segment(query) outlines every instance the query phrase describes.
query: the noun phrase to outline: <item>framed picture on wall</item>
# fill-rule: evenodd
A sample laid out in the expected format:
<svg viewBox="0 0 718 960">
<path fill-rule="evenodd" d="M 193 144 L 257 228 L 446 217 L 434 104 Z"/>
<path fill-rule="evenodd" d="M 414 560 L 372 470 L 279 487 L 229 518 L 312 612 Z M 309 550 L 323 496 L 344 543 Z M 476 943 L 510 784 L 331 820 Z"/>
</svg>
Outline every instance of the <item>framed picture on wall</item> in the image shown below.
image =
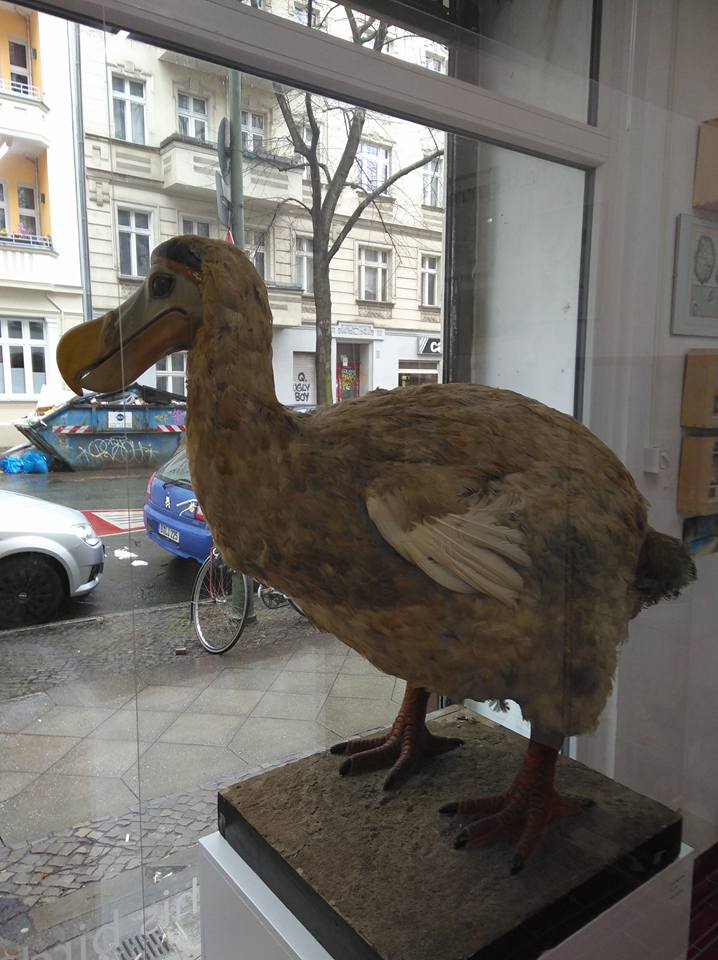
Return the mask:
<svg viewBox="0 0 718 960">
<path fill-rule="evenodd" d="M 718 221 L 703 220 L 689 215 L 680 215 L 677 222 L 672 325 L 672 333 L 679 335 L 718 337 Z"/>
</svg>

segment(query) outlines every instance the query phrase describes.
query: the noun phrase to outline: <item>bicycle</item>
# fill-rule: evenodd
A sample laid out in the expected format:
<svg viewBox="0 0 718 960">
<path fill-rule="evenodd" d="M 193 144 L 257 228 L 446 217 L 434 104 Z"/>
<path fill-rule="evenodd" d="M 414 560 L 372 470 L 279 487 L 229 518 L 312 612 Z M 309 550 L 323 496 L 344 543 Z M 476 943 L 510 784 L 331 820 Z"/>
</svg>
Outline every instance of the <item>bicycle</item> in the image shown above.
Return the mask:
<svg viewBox="0 0 718 960">
<path fill-rule="evenodd" d="M 209 555 L 200 567 L 193 586 L 190 610 L 190 619 L 195 633 L 202 646 L 210 653 L 221 654 L 231 649 L 238 641 L 249 619 L 248 614 L 253 583 L 252 578 L 231 568 L 222 558 L 217 548 L 213 546 Z M 268 609 L 276 609 L 288 603 L 303 616 L 301 608 L 289 597 L 267 584 L 260 583 L 258 595 Z"/>
</svg>

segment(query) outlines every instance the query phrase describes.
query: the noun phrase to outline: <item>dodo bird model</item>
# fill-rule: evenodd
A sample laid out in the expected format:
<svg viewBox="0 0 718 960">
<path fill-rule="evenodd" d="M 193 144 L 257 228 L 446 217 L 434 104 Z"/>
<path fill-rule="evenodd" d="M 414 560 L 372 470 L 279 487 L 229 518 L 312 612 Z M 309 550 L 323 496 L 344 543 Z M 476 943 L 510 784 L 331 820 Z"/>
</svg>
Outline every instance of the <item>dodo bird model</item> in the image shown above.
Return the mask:
<svg viewBox="0 0 718 960">
<path fill-rule="evenodd" d="M 299 416 L 276 401 L 272 365 L 272 318 L 264 284 L 247 257 L 227 243 L 187 235 L 162 243 L 153 253 L 149 275 L 135 294 L 118 308 L 65 334 L 58 347 L 59 369 L 72 389 L 112 390 L 132 381 L 158 359 L 174 351 L 188 349 L 187 444 L 193 482 L 220 551 L 229 565 L 267 581 L 296 598 L 316 625 L 338 636 L 380 669 L 407 680 L 406 694 L 391 730 L 384 736 L 338 744 L 333 750 L 345 755 L 342 774 L 388 767 L 387 787 L 405 777 L 423 758 L 453 749 L 462 741 L 432 735 L 424 723 L 429 690 L 461 699 L 517 700 L 532 730 L 525 760 L 506 794 L 446 804 L 442 812 L 467 818 L 454 845 L 471 847 L 513 830 L 519 835 L 512 871 L 519 871 L 555 816 L 579 811 L 582 802 L 554 791 L 555 762 L 563 737 L 594 728 L 611 688 L 618 650 L 632 618 L 645 606 L 677 594 L 696 574 L 681 544 L 647 526 L 646 505 L 628 472 L 609 449 L 576 420 L 513 392 L 468 384 L 427 385 L 372 393 L 352 401 Z"/>
</svg>

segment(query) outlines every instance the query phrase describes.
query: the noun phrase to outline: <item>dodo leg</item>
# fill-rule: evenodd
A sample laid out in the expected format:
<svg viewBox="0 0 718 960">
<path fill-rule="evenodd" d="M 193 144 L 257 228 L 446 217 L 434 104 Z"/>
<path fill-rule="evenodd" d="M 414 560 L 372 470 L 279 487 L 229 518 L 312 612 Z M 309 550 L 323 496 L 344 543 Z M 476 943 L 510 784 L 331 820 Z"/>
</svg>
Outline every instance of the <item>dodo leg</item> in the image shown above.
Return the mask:
<svg viewBox="0 0 718 960">
<path fill-rule="evenodd" d="M 384 790 L 395 786 L 409 775 L 423 759 L 452 750 L 464 743 L 458 738 L 439 737 L 430 733 L 425 724 L 426 710 L 429 694 L 428 690 L 407 685 L 400 710 L 389 732 L 376 737 L 352 740 L 337 744 L 330 749 L 333 754 L 343 754 L 347 758 L 340 767 L 340 773 L 344 775 L 376 770 L 387 767 L 392 767 L 384 783 Z"/>
<path fill-rule="evenodd" d="M 519 833 L 519 839 L 511 869 L 513 875 L 522 870 L 528 858 L 539 844 L 553 817 L 576 814 L 593 805 L 592 801 L 583 798 L 558 795 L 554 788 L 555 765 L 562 739 L 561 735 L 543 733 L 533 729 L 523 764 L 509 789 L 505 794 L 445 804 L 440 812 L 450 816 L 475 817 L 456 837 L 455 848 L 468 848 L 489 843 L 506 834 Z"/>
</svg>

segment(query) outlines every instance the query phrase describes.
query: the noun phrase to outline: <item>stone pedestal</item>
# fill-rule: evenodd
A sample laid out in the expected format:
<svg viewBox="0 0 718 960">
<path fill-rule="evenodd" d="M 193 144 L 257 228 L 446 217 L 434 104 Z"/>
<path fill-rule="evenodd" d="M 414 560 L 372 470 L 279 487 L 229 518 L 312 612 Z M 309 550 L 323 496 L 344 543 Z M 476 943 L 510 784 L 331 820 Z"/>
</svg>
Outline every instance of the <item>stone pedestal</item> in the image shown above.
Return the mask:
<svg viewBox="0 0 718 960">
<path fill-rule="evenodd" d="M 345 960 L 506 960 L 527 960 L 560 943 L 674 860 L 680 848 L 681 820 L 677 813 L 571 760 L 559 758 L 556 781 L 560 791 L 593 797 L 597 806 L 577 817 L 554 822 L 537 853 L 518 877 L 509 875 L 515 839 L 470 851 L 453 849 L 453 839 L 461 824 L 438 815 L 438 808 L 449 800 L 500 792 L 509 785 L 521 761 L 527 741 L 456 706 L 434 716 L 429 725 L 437 733 L 464 738 L 466 746 L 432 761 L 397 791 L 382 792 L 383 771 L 346 779 L 338 776 L 339 759 L 325 752 L 291 763 L 220 791 L 219 824 L 222 835 L 331 956 Z"/>
</svg>

